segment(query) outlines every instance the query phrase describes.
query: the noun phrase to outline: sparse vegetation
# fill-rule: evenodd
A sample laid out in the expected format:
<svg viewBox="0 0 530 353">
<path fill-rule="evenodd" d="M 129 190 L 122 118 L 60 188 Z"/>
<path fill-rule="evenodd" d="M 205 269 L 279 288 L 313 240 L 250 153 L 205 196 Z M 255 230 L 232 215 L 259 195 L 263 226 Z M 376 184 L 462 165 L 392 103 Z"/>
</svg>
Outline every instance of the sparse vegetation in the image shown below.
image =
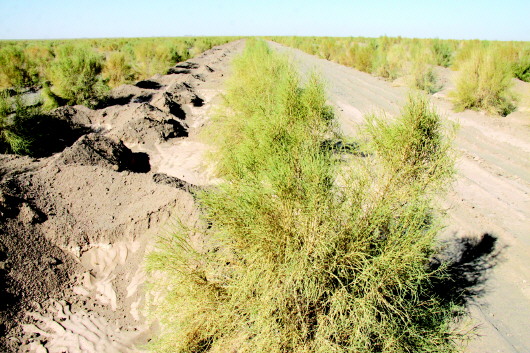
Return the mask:
<svg viewBox="0 0 530 353">
<path fill-rule="evenodd" d="M 52 92 L 65 100 L 67 104 L 71 105 L 80 104 L 92 107 L 105 97 L 107 87 L 101 75 L 104 61 L 102 56 L 95 53 L 88 48 L 78 46 L 64 45 L 56 49 L 56 58 L 51 64 L 46 76 L 50 79 L 52 86 Z"/>
<path fill-rule="evenodd" d="M 519 79 L 526 82 L 530 82 L 530 48 L 527 48 L 525 51 L 521 52 L 517 59 L 512 65 L 514 76 Z"/>
<path fill-rule="evenodd" d="M 512 85 L 512 78 L 511 71 L 509 66 L 498 53 L 490 49 L 482 49 L 477 51 L 467 60 L 461 65 L 460 72 L 460 76 L 457 82 L 456 90 L 452 94 L 455 103 L 455 107 L 460 110 L 469 109 L 480 109 L 488 112 L 492 114 L 505 116 L 515 109 L 515 98 L 510 89 Z"/>
<path fill-rule="evenodd" d="M 43 88 L 43 99 L 46 103 L 44 108 L 49 109 L 64 104 L 83 104 L 92 106 L 105 97 L 105 93 L 109 88 L 147 78 L 157 73 L 164 74 L 168 67 L 178 62 L 186 60 L 216 45 L 222 44 L 234 39 L 229 37 L 191 37 L 189 38 L 140 38 L 32 41 L 0 41 L 0 90 L 28 87 Z"/>
<path fill-rule="evenodd" d="M 452 156 L 438 116 L 426 98 L 411 96 L 402 116 L 392 123 L 372 116 L 358 149 L 350 152 L 326 147 L 326 141 L 342 138 L 334 133 L 332 115 L 326 106 L 323 87 L 314 76 L 302 88 L 294 70 L 285 59 L 273 54 L 263 42 L 250 41 L 245 51 L 235 62 L 224 109 L 209 128 L 209 139 L 215 143 L 218 172 L 225 181 L 219 187 L 198 193 L 198 201 L 204 213 L 204 222 L 210 226 L 200 229 L 183 223 L 175 234 L 161 238 L 158 249 L 149 256 L 149 271 L 165 281 L 153 280 L 153 291 L 162 297 L 152 308 L 153 314 L 163 322 L 163 332 L 151 346 L 154 351 L 166 352 L 451 352 L 458 337 L 451 325 L 458 310 L 431 291 L 431 281 L 441 276 L 442 272 L 429 269 L 429 259 L 435 248 L 435 236 L 440 228 L 436 215 L 435 194 L 444 189 L 452 173 Z"/>
<path fill-rule="evenodd" d="M 461 82 L 454 96 L 456 109 L 479 109 L 495 115 L 506 115 L 515 109 L 515 100 L 509 91 L 510 81 L 513 77 L 529 82 L 530 78 L 530 51 L 526 42 L 494 42 L 473 40 L 465 41 L 430 39 L 391 38 L 387 37 L 373 38 L 354 37 L 350 38 L 296 37 L 271 37 L 274 41 L 303 50 L 309 53 L 391 80 L 404 76 L 411 87 L 420 89 L 428 93 L 434 93 L 442 89 L 434 69 L 435 65 L 462 71 Z M 482 74 L 475 73 L 471 66 L 488 66 L 480 69 Z"/>
<path fill-rule="evenodd" d="M 33 140 L 28 134 L 25 127 L 36 114 L 35 108 L 27 107 L 22 103 L 19 96 L 11 97 L 5 91 L 0 94 L 0 153 L 31 154 Z"/>
<path fill-rule="evenodd" d="M 0 153 L 11 153 L 36 157 L 40 157 L 47 156 L 63 149 L 74 142 L 81 134 L 86 133 L 82 127 L 77 127 L 73 126 L 67 122 L 43 111 L 40 105 L 36 104 L 31 105 L 23 101 L 23 96 L 18 92 L 11 96 L 5 92 L 0 92 Z"/>
<path fill-rule="evenodd" d="M 106 61 L 104 66 L 103 75 L 108 81 L 108 85 L 111 87 L 115 87 L 127 82 L 131 82 L 134 77 L 134 72 L 127 58 L 125 53 L 119 52 L 112 52 L 108 57 Z"/>
</svg>

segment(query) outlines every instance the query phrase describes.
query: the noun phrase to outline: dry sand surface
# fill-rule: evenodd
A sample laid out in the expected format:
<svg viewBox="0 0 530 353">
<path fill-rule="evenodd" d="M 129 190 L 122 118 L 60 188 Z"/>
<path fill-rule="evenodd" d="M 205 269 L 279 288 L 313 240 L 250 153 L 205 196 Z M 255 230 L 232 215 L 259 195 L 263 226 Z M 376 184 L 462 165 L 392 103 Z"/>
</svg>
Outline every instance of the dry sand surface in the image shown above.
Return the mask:
<svg viewBox="0 0 530 353">
<path fill-rule="evenodd" d="M 446 220 L 447 228 L 444 237 L 450 257 L 454 260 L 455 288 L 466 288 L 468 306 L 480 336 L 470 341 L 465 351 L 474 353 L 513 352 L 530 352 L 530 84 L 517 81 L 515 87 L 521 98 L 518 110 L 506 117 L 492 117 L 473 111 L 454 113 L 446 94 L 454 85 L 455 72 L 442 68 L 437 69 L 446 87 L 432 97 L 432 102 L 447 120 L 459 122 L 460 128 L 456 138 L 456 147 L 458 152 L 457 177 L 452 191 L 445 200 L 448 213 Z M 313 71 L 319 73 L 327 85 L 329 103 L 336 107 L 341 128 L 347 134 L 353 134 L 364 123 L 363 115 L 369 113 L 384 113 L 390 117 L 397 114 L 406 98 L 408 89 L 347 67 L 311 56 L 298 50 L 270 44 L 280 52 L 289 54 L 304 74 Z"/>
<path fill-rule="evenodd" d="M 2 282 L 0 312 L 0 351 L 61 352 L 138 352 L 157 328 L 157 324 L 145 317 L 144 304 L 157 298 L 147 298 L 144 292 L 145 272 L 142 265 L 145 253 L 152 247 L 157 235 L 170 231 L 172 220 L 182 217 L 192 222 L 199 217 L 189 188 L 207 186 L 216 182 L 204 157 L 207 147 L 196 135 L 209 117 L 211 105 L 218 97 L 231 60 L 243 47 L 242 42 L 234 42 L 213 49 L 198 57 L 170 68 L 167 75 L 158 75 L 134 85 L 124 85 L 114 90 L 106 107 L 94 110 L 79 106 L 59 108 L 52 112 L 81 136 L 71 146 L 46 158 L 35 159 L 11 155 L 0 155 L 0 278 Z"/>
</svg>

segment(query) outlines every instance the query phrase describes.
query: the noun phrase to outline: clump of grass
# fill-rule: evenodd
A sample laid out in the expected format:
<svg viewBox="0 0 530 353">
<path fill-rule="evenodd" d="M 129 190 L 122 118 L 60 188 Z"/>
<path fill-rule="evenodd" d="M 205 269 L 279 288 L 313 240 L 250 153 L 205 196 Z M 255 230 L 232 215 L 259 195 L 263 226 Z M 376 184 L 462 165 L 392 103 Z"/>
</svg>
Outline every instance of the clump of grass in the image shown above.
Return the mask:
<svg viewBox="0 0 530 353">
<path fill-rule="evenodd" d="M 505 116 L 515 110 L 515 95 L 511 92 L 512 80 L 512 73 L 509 65 L 492 49 L 483 48 L 477 50 L 471 55 L 467 61 L 462 63 L 460 69 L 460 75 L 456 83 L 456 90 L 452 92 L 452 96 L 456 109 L 460 110 L 469 109 L 483 110 L 491 114 Z"/>
<path fill-rule="evenodd" d="M 393 80 L 403 75 L 403 62 L 406 57 L 403 47 L 396 45 L 392 45 L 390 48 L 386 49 L 383 47 L 379 48 L 377 58 L 373 63 L 372 69 L 372 73 L 378 76 L 391 80 Z"/>
<path fill-rule="evenodd" d="M 116 87 L 122 84 L 131 82 L 134 78 L 134 73 L 131 65 L 129 64 L 130 60 L 128 60 L 126 54 L 122 52 L 112 52 L 108 57 L 105 62 L 103 73 L 103 77 L 107 80 L 110 87 Z"/>
<path fill-rule="evenodd" d="M 421 62 L 417 62 L 413 64 L 412 70 L 411 81 L 411 87 L 419 89 L 431 94 L 438 92 L 442 87 L 438 82 L 438 77 L 432 66 Z"/>
<path fill-rule="evenodd" d="M 177 233 L 161 239 L 158 250 L 150 255 L 149 270 L 162 271 L 165 281 L 153 283 L 153 290 L 163 298 L 153 308 L 153 314 L 163 322 L 163 332 L 150 346 L 155 351 L 191 352 L 452 352 L 455 333 L 449 328 L 456 311 L 430 291 L 430 282 L 441 274 L 428 269 L 429 258 L 434 250 L 434 238 L 440 228 L 434 214 L 433 194 L 445 186 L 452 172 L 452 160 L 439 118 L 424 98 L 412 97 L 398 120 L 392 124 L 373 116 L 362 140 L 370 141 L 361 146 L 366 155 L 337 156 L 331 149 L 321 147 L 331 138 L 336 138 L 322 86 L 314 76 L 303 88 L 294 70 L 285 59 L 273 54 L 263 42 L 250 41 L 244 53 L 235 63 L 224 111 L 212 124 L 210 134 L 218 149 L 214 157 L 224 181 L 219 187 L 197 194 L 208 228 L 200 230 L 183 225 Z M 197 246 L 196 238 L 202 238 L 203 245 Z"/>
<path fill-rule="evenodd" d="M 413 180 L 424 177 L 429 184 L 436 185 L 435 181 L 446 181 L 446 177 L 452 174 L 452 157 L 447 139 L 443 134 L 443 130 L 440 117 L 431 105 L 426 97 L 418 93 L 409 95 L 408 102 L 404 107 L 398 120 L 391 123 L 384 117 L 368 116 L 367 132 L 373 145 L 372 149 L 376 151 L 381 160 L 394 175 L 407 174 L 406 178 Z"/>
<path fill-rule="evenodd" d="M 512 65 L 513 73 L 514 73 L 514 77 L 526 82 L 530 82 L 530 48 L 529 48 L 519 54 L 521 55 L 516 59 Z"/>
<path fill-rule="evenodd" d="M 438 82 L 438 77 L 434 69 L 433 64 L 437 62 L 436 53 L 432 52 L 429 48 L 421 48 L 416 48 L 416 52 L 413 54 L 410 72 L 411 81 L 410 83 L 411 87 L 419 89 L 431 94 L 438 92 L 442 87 Z"/>
<path fill-rule="evenodd" d="M 31 69 L 31 64 L 27 56 L 20 47 L 13 45 L 8 45 L 0 48 L 0 88 L 19 88 L 31 86 L 36 82 L 37 78 L 35 74 Z"/>
<path fill-rule="evenodd" d="M 0 153 L 11 153 L 25 155 L 32 155 L 34 148 L 34 139 L 28 128 L 41 111 L 36 107 L 30 107 L 25 105 L 18 94 L 12 97 L 3 91 L 0 95 Z"/>
<path fill-rule="evenodd" d="M 434 53 L 435 60 L 435 64 L 441 66 L 445 67 L 449 67 L 452 63 L 453 59 L 453 50 L 451 46 L 446 41 L 442 41 L 438 39 L 434 39 L 432 42 L 432 49 Z"/>
<path fill-rule="evenodd" d="M 375 50 L 373 46 L 369 45 L 359 46 L 361 45 L 357 45 L 353 48 L 352 57 L 352 66 L 361 71 L 370 73 L 373 68 L 373 63 L 375 55 Z"/>
<path fill-rule="evenodd" d="M 105 98 L 108 87 L 103 80 L 101 74 L 103 67 L 103 57 L 97 54 L 89 48 L 80 46 L 64 45 L 57 49 L 57 56 L 50 66 L 48 76 L 52 85 L 51 89 L 53 93 L 65 100 L 70 105 L 80 104 L 92 107 Z"/>
</svg>

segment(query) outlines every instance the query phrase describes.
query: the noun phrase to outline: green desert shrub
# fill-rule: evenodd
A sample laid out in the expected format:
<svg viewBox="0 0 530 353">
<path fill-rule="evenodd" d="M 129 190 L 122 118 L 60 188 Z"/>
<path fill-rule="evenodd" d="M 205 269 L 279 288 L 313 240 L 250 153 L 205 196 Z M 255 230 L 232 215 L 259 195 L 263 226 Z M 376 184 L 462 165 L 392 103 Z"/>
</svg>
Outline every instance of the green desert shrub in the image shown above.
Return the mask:
<svg viewBox="0 0 530 353">
<path fill-rule="evenodd" d="M 26 55 L 20 45 L 8 45 L 0 48 L 0 89 L 7 88 L 18 88 L 32 86 L 38 79 L 36 74 L 32 70 L 31 63 Z"/>
<path fill-rule="evenodd" d="M 433 66 L 433 65 L 437 63 L 437 58 L 436 53 L 432 51 L 428 48 L 420 45 L 413 53 L 411 61 L 410 73 L 411 81 L 410 83 L 412 87 L 422 90 L 430 94 L 434 93 L 440 90 L 441 86 L 438 82 L 438 78 Z"/>
<path fill-rule="evenodd" d="M 36 43 L 30 42 L 24 50 L 25 54 L 30 62 L 30 73 L 34 78 L 33 85 L 37 86 L 41 86 L 46 80 L 46 72 L 48 67 L 50 63 L 54 58 L 53 51 L 49 44 L 50 43 Z"/>
<path fill-rule="evenodd" d="M 51 89 L 53 93 L 65 100 L 67 104 L 71 105 L 80 104 L 92 107 L 98 104 L 98 102 L 104 99 L 108 88 L 101 75 L 104 63 L 103 57 L 97 54 L 90 48 L 80 46 L 64 45 L 56 49 L 56 57 L 49 67 L 48 76 L 52 86 Z"/>
<path fill-rule="evenodd" d="M 438 81 L 437 75 L 432 66 L 419 62 L 413 64 L 411 76 L 411 86 L 418 89 L 422 90 L 430 94 L 438 92 L 442 88 Z"/>
<path fill-rule="evenodd" d="M 190 57 L 194 57 L 207 50 L 214 46 L 214 45 L 211 39 L 207 38 L 202 38 L 192 43 L 190 43 L 189 48 L 189 55 Z"/>
<path fill-rule="evenodd" d="M 356 45 L 354 50 L 355 50 L 352 56 L 353 67 L 360 71 L 366 72 L 368 73 L 372 72 L 373 68 L 373 64 L 375 56 L 375 50 L 373 46 L 367 45 Z"/>
<path fill-rule="evenodd" d="M 40 133 L 36 125 L 42 112 L 38 106 L 29 106 L 24 103 L 20 95 L 9 96 L 5 91 L 0 94 L 0 153 L 11 153 L 25 155 L 34 155 L 37 148 L 37 134 Z"/>
<path fill-rule="evenodd" d="M 42 107 L 46 112 L 53 109 L 67 104 L 68 102 L 67 100 L 62 98 L 53 92 L 50 86 L 50 83 L 46 81 L 43 85 L 43 87 L 41 91 L 41 95 Z"/>
<path fill-rule="evenodd" d="M 30 150 L 31 141 L 20 131 L 20 122 L 28 118 L 28 115 L 24 109 L 19 97 L 12 98 L 5 92 L 0 92 L 0 153 L 5 153 L 28 154 Z"/>
<path fill-rule="evenodd" d="M 134 48 L 135 61 L 134 68 L 136 70 L 138 79 L 145 79 L 150 77 L 157 73 L 164 73 L 170 65 L 171 67 L 173 54 L 171 48 L 163 45 L 159 45 L 154 41 L 140 41 Z"/>
<path fill-rule="evenodd" d="M 69 122 L 63 119 L 58 118 L 53 114 L 45 113 L 40 104 L 29 105 L 26 97 L 21 92 L 9 97 L 4 91 L 0 96 L 0 153 L 11 153 L 36 157 L 44 157 L 60 151 L 72 144 L 83 134 L 88 131 L 81 127 L 73 125 Z"/>
<path fill-rule="evenodd" d="M 530 49 L 525 50 L 527 51 L 522 52 L 519 58 L 512 64 L 512 68 L 514 77 L 526 82 L 530 82 Z"/>
<path fill-rule="evenodd" d="M 103 77 L 107 80 L 110 87 L 114 87 L 118 86 L 122 84 L 131 82 L 134 78 L 134 73 L 131 65 L 125 53 L 121 52 L 112 52 L 108 57 L 105 62 L 103 70 Z"/>
<path fill-rule="evenodd" d="M 164 281 L 153 280 L 152 289 L 160 299 L 152 306 L 152 314 L 162 321 L 163 330 L 151 346 L 152 350 L 169 352 L 452 352 L 455 335 L 450 327 L 455 311 L 430 290 L 431 280 L 442 274 L 429 269 L 429 259 L 434 250 L 434 238 L 440 228 L 433 211 L 436 207 L 433 194 L 445 187 L 452 172 L 452 162 L 438 116 L 423 98 L 411 98 L 401 117 L 392 124 L 376 117 L 359 141 L 369 141 L 362 146 L 363 154 L 346 154 L 324 147 L 326 141 L 337 138 L 325 99 L 324 88 L 313 75 L 303 87 L 287 60 L 272 53 L 263 42 L 250 41 L 244 53 L 235 61 L 224 108 L 209 128 L 209 138 L 216 144 L 215 158 L 223 184 L 197 194 L 207 227 L 194 227 L 183 220 L 178 232 L 161 238 L 157 250 L 149 256 L 149 271 L 154 276 L 162 276 Z"/>
<path fill-rule="evenodd" d="M 403 75 L 404 69 L 404 63 L 406 60 L 407 56 L 403 47 L 399 45 L 393 45 L 388 48 L 382 47 L 378 48 L 377 54 L 372 64 L 372 73 L 378 76 L 391 80 L 393 80 Z"/>
<path fill-rule="evenodd" d="M 432 42 L 432 49 L 434 53 L 435 60 L 435 64 L 440 66 L 447 67 L 451 65 L 453 58 L 453 51 L 450 45 L 446 42 L 435 38 Z"/>
<path fill-rule="evenodd" d="M 445 177 L 452 174 L 452 166 L 449 140 L 444 134 L 441 119 L 439 115 L 430 104 L 428 98 L 418 93 L 409 95 L 407 103 L 402 110 L 400 118 L 396 121 L 390 123 L 386 117 L 369 116 L 366 130 L 369 136 L 372 147 L 390 171 L 396 175 L 410 173 L 404 178 L 412 180 L 423 178 L 429 183 L 437 181 L 445 182 Z"/>
<path fill-rule="evenodd" d="M 181 40 L 174 43 L 171 47 L 171 65 L 180 62 L 185 61 L 192 57 L 190 53 L 190 47 L 187 41 Z M 214 46 L 214 45 L 218 45 L 216 41 L 211 41 L 213 42 L 208 42 L 208 44 L 203 51 L 207 50 Z"/>
<path fill-rule="evenodd" d="M 460 64 L 460 73 L 456 83 L 456 89 L 452 93 L 455 108 L 459 110 L 472 109 L 483 110 L 491 114 L 504 116 L 515 110 L 515 97 L 511 91 L 512 81 L 512 73 L 509 64 L 492 49 L 479 49 L 474 52 L 467 61 Z"/>
</svg>

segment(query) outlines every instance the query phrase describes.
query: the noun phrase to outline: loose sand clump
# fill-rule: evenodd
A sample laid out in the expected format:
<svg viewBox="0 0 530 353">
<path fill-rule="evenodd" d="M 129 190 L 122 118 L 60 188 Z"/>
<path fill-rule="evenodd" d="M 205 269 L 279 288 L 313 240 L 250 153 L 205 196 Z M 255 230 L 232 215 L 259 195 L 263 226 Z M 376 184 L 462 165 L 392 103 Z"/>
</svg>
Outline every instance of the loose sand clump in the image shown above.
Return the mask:
<svg viewBox="0 0 530 353">
<path fill-rule="evenodd" d="M 209 53 L 191 63 L 181 63 L 189 72 L 158 75 L 133 85 L 124 85 L 113 90 L 105 105 L 95 109 L 78 106 L 57 108 L 49 114 L 71 133 L 43 158 L 37 159 L 12 155 L 0 155 L 0 274 L 2 303 L 0 307 L 0 351 L 96 352 L 103 351 L 137 352 L 135 345 L 146 343 L 156 325 L 146 321 L 143 308 L 146 300 L 142 289 L 145 277 L 142 265 L 145 251 L 170 220 L 180 217 L 197 223 L 198 214 L 190 191 L 198 180 L 207 185 L 208 177 L 200 166 L 203 149 L 179 157 L 163 153 L 193 138 L 187 126 L 204 120 L 209 109 L 209 103 L 219 91 L 221 78 L 233 53 L 239 50 L 240 43 L 231 43 Z M 216 65 L 219 72 L 204 77 L 205 82 L 193 78 L 205 64 Z M 171 158 L 180 161 L 171 169 L 160 171 L 161 160 L 169 164 Z M 189 146 L 200 146 L 196 141 Z"/>
</svg>

